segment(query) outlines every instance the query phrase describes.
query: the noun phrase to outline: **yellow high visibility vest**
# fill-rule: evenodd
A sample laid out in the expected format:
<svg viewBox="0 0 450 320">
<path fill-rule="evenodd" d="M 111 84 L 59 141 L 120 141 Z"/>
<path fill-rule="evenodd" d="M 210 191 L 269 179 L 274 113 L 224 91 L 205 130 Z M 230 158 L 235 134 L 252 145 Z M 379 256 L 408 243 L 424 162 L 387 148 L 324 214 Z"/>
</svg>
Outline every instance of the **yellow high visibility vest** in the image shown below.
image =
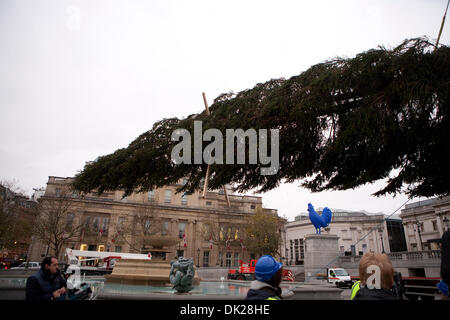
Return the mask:
<svg viewBox="0 0 450 320">
<path fill-rule="evenodd" d="M 353 300 L 355 296 L 360 289 L 360 282 L 359 280 L 355 282 L 352 287 L 352 291 L 350 300 Z"/>
</svg>

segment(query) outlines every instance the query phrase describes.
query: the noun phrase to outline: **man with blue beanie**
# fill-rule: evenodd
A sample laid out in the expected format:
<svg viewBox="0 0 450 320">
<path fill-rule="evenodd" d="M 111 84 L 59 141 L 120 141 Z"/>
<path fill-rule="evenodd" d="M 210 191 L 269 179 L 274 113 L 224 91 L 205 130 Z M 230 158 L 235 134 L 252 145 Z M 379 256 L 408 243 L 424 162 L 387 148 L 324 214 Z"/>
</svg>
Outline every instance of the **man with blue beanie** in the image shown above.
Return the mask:
<svg viewBox="0 0 450 320">
<path fill-rule="evenodd" d="M 282 263 L 278 262 L 270 255 L 265 255 L 260 258 L 257 262 L 255 266 L 255 272 L 256 280 L 252 281 L 251 286 L 247 294 L 246 300 L 278 300 L 282 299 L 281 294 L 282 290 L 279 286 L 281 282 L 282 278 Z"/>
</svg>

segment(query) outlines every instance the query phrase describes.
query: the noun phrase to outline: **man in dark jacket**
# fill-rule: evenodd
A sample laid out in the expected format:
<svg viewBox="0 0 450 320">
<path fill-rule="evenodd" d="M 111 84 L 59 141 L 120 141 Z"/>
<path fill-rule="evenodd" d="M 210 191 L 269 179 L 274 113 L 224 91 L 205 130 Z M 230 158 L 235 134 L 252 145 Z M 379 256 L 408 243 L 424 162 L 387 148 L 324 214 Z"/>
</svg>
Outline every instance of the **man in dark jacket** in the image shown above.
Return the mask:
<svg viewBox="0 0 450 320">
<path fill-rule="evenodd" d="M 450 230 L 448 230 L 443 234 L 442 238 L 441 257 L 441 268 L 440 272 L 442 280 L 448 285 L 450 285 Z"/>
<path fill-rule="evenodd" d="M 444 300 L 449 298 L 449 292 L 448 288 L 450 284 L 450 230 L 446 230 L 442 236 L 441 257 L 441 265 L 440 274 L 442 279 L 438 285 L 439 290 L 441 291 L 444 296 Z"/>
<path fill-rule="evenodd" d="M 40 270 L 36 273 L 27 279 L 26 288 L 26 300 L 47 300 L 62 299 L 66 291 L 65 287 L 66 283 L 62 277 L 58 267 L 58 260 L 54 257 L 47 257 L 42 261 Z"/>
<path fill-rule="evenodd" d="M 258 261 L 255 266 L 255 272 L 256 280 L 251 282 L 251 286 L 247 294 L 246 300 L 278 300 L 282 299 L 281 294 L 282 290 L 279 286 L 281 282 L 282 278 L 282 263 L 276 261 L 271 255 L 266 255 L 261 257 Z"/>
</svg>

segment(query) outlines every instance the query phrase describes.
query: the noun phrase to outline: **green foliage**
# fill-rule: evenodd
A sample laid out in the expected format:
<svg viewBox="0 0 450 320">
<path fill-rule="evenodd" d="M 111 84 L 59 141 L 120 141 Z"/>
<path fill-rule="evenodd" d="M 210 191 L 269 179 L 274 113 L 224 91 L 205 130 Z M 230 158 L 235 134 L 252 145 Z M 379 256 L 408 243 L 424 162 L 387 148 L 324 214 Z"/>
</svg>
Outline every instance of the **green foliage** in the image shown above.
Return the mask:
<svg viewBox="0 0 450 320">
<path fill-rule="evenodd" d="M 450 96 L 450 48 L 446 46 L 436 48 L 424 38 L 405 40 L 395 49 L 378 48 L 361 53 L 350 59 L 339 58 L 315 65 L 306 71 L 289 79 L 274 79 L 238 93 L 223 94 L 214 100 L 209 117 L 205 112 L 182 119 L 171 118 L 157 122 L 151 130 L 141 135 L 127 147 L 100 158 L 75 176 L 74 187 L 80 191 L 124 189 L 128 195 L 133 191 L 146 191 L 178 181 L 181 177 L 189 177 L 189 182 L 178 191 L 193 191 L 202 187 L 200 181 L 205 175 L 207 165 L 175 165 L 171 160 L 171 150 L 178 142 L 171 141 L 171 133 L 179 127 L 193 132 L 193 120 L 203 120 L 203 130 L 214 128 L 221 130 L 225 137 L 225 129 L 280 129 L 280 169 L 276 175 L 260 175 L 261 164 L 229 165 L 212 165 L 209 186 L 214 189 L 226 184 L 234 184 L 240 192 L 258 188 L 262 193 L 278 186 L 281 181 L 292 182 L 300 179 L 303 186 L 315 192 L 326 190 L 344 190 L 389 177 L 386 186 L 374 195 L 404 192 L 411 196 L 429 196 L 449 194 L 450 171 L 448 165 L 450 146 L 449 100 Z"/>
<path fill-rule="evenodd" d="M 279 231 L 281 227 L 281 222 L 276 215 L 265 213 L 259 210 L 256 214 L 248 216 L 246 220 L 245 230 L 246 236 L 245 244 L 249 251 L 256 254 L 258 256 L 269 254 L 273 256 L 280 255 L 279 248 L 281 240 L 281 235 Z"/>
</svg>

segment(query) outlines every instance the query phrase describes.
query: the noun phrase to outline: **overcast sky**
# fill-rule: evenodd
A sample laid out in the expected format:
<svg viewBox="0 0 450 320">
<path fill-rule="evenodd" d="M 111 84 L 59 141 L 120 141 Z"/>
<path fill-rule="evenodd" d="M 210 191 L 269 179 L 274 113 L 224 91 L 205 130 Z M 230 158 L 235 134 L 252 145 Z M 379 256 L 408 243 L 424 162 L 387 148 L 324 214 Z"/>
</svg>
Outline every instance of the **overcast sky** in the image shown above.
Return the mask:
<svg viewBox="0 0 450 320">
<path fill-rule="evenodd" d="M 407 38 L 426 36 L 435 42 L 448 0 L 398 1 L 233 1 L 195 1 L 71 0 L 0 0 L 0 180 L 13 180 L 30 196 L 33 188 L 45 187 L 49 176 L 73 177 L 86 162 L 124 147 L 158 121 L 166 117 L 183 117 L 204 110 L 201 92 L 205 92 L 209 103 L 222 92 L 238 92 L 270 79 L 298 75 L 313 65 L 338 56 L 350 57 L 379 45 L 390 47 L 397 45 Z M 294 183 L 281 185 L 278 189 L 262 194 L 265 207 L 274 208 L 291 220 L 301 212 L 306 212 L 308 201 L 317 206 L 391 214 L 407 200 L 406 196 L 374 198 L 370 194 L 382 188 L 383 182 L 343 192 L 325 192 L 313 194 Z M 449 44 L 450 32 L 448 22 L 444 28 L 440 43 Z"/>
</svg>

